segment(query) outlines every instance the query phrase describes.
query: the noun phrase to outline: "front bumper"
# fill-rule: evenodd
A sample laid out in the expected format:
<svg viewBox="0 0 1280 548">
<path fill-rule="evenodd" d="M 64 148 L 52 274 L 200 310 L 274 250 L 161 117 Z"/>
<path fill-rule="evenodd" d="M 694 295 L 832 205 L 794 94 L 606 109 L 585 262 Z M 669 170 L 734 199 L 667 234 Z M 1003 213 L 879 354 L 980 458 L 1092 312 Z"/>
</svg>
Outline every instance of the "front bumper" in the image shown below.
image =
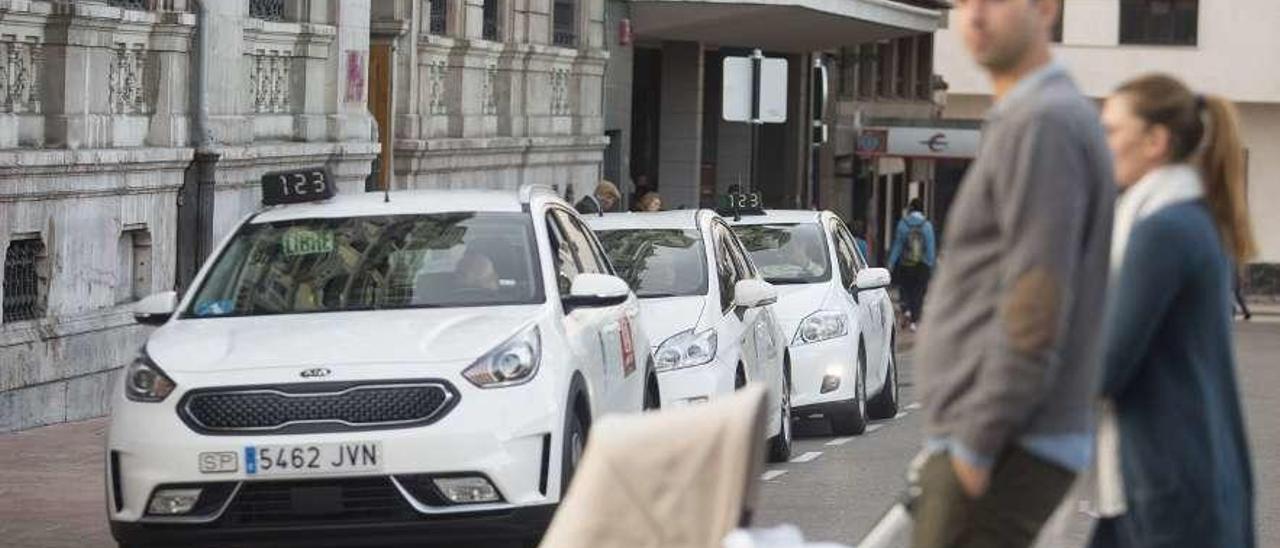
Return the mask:
<svg viewBox="0 0 1280 548">
<path fill-rule="evenodd" d="M 540 520 L 560 499 L 560 468 L 564 415 L 562 390 L 547 376 L 523 386 L 482 391 L 459 379 L 448 379 L 459 391 L 460 403 L 431 425 L 392 430 L 273 435 L 200 435 L 183 423 L 176 412 L 177 393 L 159 404 L 137 403 L 116 397 L 107 447 L 107 507 L 112 529 L 121 542 L 185 544 L 207 538 L 212 544 L 233 539 L 296 539 L 298 531 L 320 532 L 321 540 L 341 536 L 340 544 L 369 537 L 428 534 L 432 531 L 464 535 L 476 524 L 487 539 L 508 534 L 525 537 L 546 527 Z M 382 444 L 381 469 L 359 473 L 306 476 L 264 477 L 249 474 L 242 460 L 233 472 L 213 473 L 200 471 L 201 453 L 242 453 L 247 446 L 371 442 Z M 158 488 L 193 484 L 235 486 L 225 504 L 194 519 L 148 516 L 147 505 Z M 496 489 L 501 501 L 457 506 L 406 487 L 402 478 L 429 478 L 461 475 L 485 476 Z M 262 499 L 247 499 L 247 493 L 285 486 L 302 483 L 303 490 L 263 494 L 275 507 L 262 511 Z M 352 499 L 341 490 L 353 482 L 366 482 L 373 502 Z M 290 506 L 305 498 L 331 498 L 299 510 Z M 361 504 L 378 506 L 379 512 L 370 511 Z M 271 514 L 268 520 L 254 518 L 256 514 Z M 535 402 L 528 405 L 511 405 L 512 401 Z"/>
<path fill-rule="evenodd" d="M 797 413 L 812 411 L 814 407 L 853 400 L 856 394 L 856 377 L 857 349 L 856 339 L 852 333 L 846 336 L 815 343 L 789 346 L 792 363 L 792 401 Z M 833 391 L 822 392 L 824 380 L 837 379 L 838 384 Z"/>
<path fill-rule="evenodd" d="M 664 408 L 678 407 L 705 403 L 719 396 L 732 393 L 735 389 L 735 378 L 736 370 L 733 363 L 721 363 L 718 359 L 706 364 L 668 371 L 658 373 L 659 390 Z"/>
<path fill-rule="evenodd" d="M 111 521 L 110 526 L 112 534 L 120 543 L 132 546 L 242 546 L 256 545 L 277 547 L 298 546 L 317 547 L 340 546 L 366 546 L 394 544 L 419 545 L 426 541 L 437 543 L 463 542 L 477 540 L 537 538 L 548 527 L 557 505 L 536 505 L 498 511 L 451 515 L 396 522 L 327 523 L 321 520 L 314 523 L 236 528 L 230 528 L 216 523 L 192 525 L 180 525 Z"/>
</svg>

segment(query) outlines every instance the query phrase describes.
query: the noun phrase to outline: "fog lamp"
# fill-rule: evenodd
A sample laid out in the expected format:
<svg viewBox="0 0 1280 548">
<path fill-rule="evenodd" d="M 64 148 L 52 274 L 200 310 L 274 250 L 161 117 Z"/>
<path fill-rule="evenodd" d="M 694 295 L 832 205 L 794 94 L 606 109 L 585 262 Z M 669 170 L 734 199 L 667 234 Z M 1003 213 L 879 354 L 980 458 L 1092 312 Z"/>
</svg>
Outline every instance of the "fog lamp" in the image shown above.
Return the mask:
<svg viewBox="0 0 1280 548">
<path fill-rule="evenodd" d="M 156 492 L 153 496 L 148 507 L 148 514 L 155 515 L 182 515 L 192 512 L 198 501 L 203 489 L 195 488 L 185 488 L 181 489 L 163 489 Z"/>
<path fill-rule="evenodd" d="M 824 376 L 819 393 L 825 394 L 837 390 L 841 383 L 841 376 L 829 374 Z"/>
<path fill-rule="evenodd" d="M 443 495 L 454 504 L 468 504 L 492 502 L 497 502 L 502 500 L 495 487 L 486 479 L 482 477 L 460 477 L 456 478 L 437 478 L 432 481 Z"/>
</svg>

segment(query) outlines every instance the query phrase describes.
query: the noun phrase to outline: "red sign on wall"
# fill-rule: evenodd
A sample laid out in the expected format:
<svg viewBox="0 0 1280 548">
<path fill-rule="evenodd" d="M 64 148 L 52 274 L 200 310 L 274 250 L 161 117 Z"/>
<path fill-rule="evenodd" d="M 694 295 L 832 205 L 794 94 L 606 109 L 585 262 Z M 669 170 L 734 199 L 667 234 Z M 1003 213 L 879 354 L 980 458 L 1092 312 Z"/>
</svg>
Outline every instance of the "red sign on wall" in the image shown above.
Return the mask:
<svg viewBox="0 0 1280 548">
<path fill-rule="evenodd" d="M 365 99 L 365 84 L 366 80 L 365 63 L 366 52 L 361 50 L 347 50 L 346 55 L 346 87 L 344 98 L 344 103 L 363 103 Z"/>
</svg>

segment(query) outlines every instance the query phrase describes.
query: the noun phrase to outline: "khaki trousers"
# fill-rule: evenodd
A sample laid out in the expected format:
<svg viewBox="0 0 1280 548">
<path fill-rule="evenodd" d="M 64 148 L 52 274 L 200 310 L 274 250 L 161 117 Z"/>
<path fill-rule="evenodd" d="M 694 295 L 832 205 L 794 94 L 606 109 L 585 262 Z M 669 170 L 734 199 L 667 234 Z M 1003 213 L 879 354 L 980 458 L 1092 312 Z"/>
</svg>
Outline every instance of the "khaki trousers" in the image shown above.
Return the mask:
<svg viewBox="0 0 1280 548">
<path fill-rule="evenodd" d="M 977 499 L 970 498 L 963 490 L 953 470 L 948 452 L 939 453 L 930 457 L 921 471 L 920 480 L 922 490 L 914 508 L 915 526 L 912 548 L 1025 548 L 1032 545 L 1039 531 L 1066 495 L 1075 477 L 1073 472 L 1037 457 L 1019 448 L 1013 448 L 996 462 L 988 491 Z"/>
</svg>

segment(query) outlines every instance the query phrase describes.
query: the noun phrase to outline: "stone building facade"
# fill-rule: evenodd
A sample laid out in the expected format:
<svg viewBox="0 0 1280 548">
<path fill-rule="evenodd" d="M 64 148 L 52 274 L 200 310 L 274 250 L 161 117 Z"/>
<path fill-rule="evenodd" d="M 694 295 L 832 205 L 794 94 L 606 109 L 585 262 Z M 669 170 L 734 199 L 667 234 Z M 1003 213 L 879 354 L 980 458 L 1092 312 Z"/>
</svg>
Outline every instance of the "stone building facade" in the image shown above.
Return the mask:
<svg viewBox="0 0 1280 548">
<path fill-rule="evenodd" d="M 383 139 L 391 157 L 384 159 L 391 188 L 514 188 L 526 183 L 543 183 L 578 196 L 591 191 L 602 176 L 601 161 L 608 142 L 604 129 L 604 77 L 608 55 L 604 45 L 604 0 L 387 0 L 373 3 L 373 34 L 375 53 L 392 59 L 385 77 L 374 76 L 374 89 L 390 85 L 388 114 L 377 118 L 380 127 L 390 124 Z M 383 107 L 374 103 L 375 116 Z"/>
<path fill-rule="evenodd" d="M 326 164 L 346 191 L 361 191 L 378 150 L 365 98 L 370 18 L 370 0 L 206 0 L 203 11 L 187 0 L 52 1 L 6 0 L 0 3 L 0 249 L 4 249 L 3 316 L 0 320 L 0 432 L 106 414 L 116 371 L 135 357 L 147 332 L 131 320 L 130 305 L 150 293 L 174 289 L 216 241 L 259 203 L 258 178 L 268 170 Z"/>
</svg>

